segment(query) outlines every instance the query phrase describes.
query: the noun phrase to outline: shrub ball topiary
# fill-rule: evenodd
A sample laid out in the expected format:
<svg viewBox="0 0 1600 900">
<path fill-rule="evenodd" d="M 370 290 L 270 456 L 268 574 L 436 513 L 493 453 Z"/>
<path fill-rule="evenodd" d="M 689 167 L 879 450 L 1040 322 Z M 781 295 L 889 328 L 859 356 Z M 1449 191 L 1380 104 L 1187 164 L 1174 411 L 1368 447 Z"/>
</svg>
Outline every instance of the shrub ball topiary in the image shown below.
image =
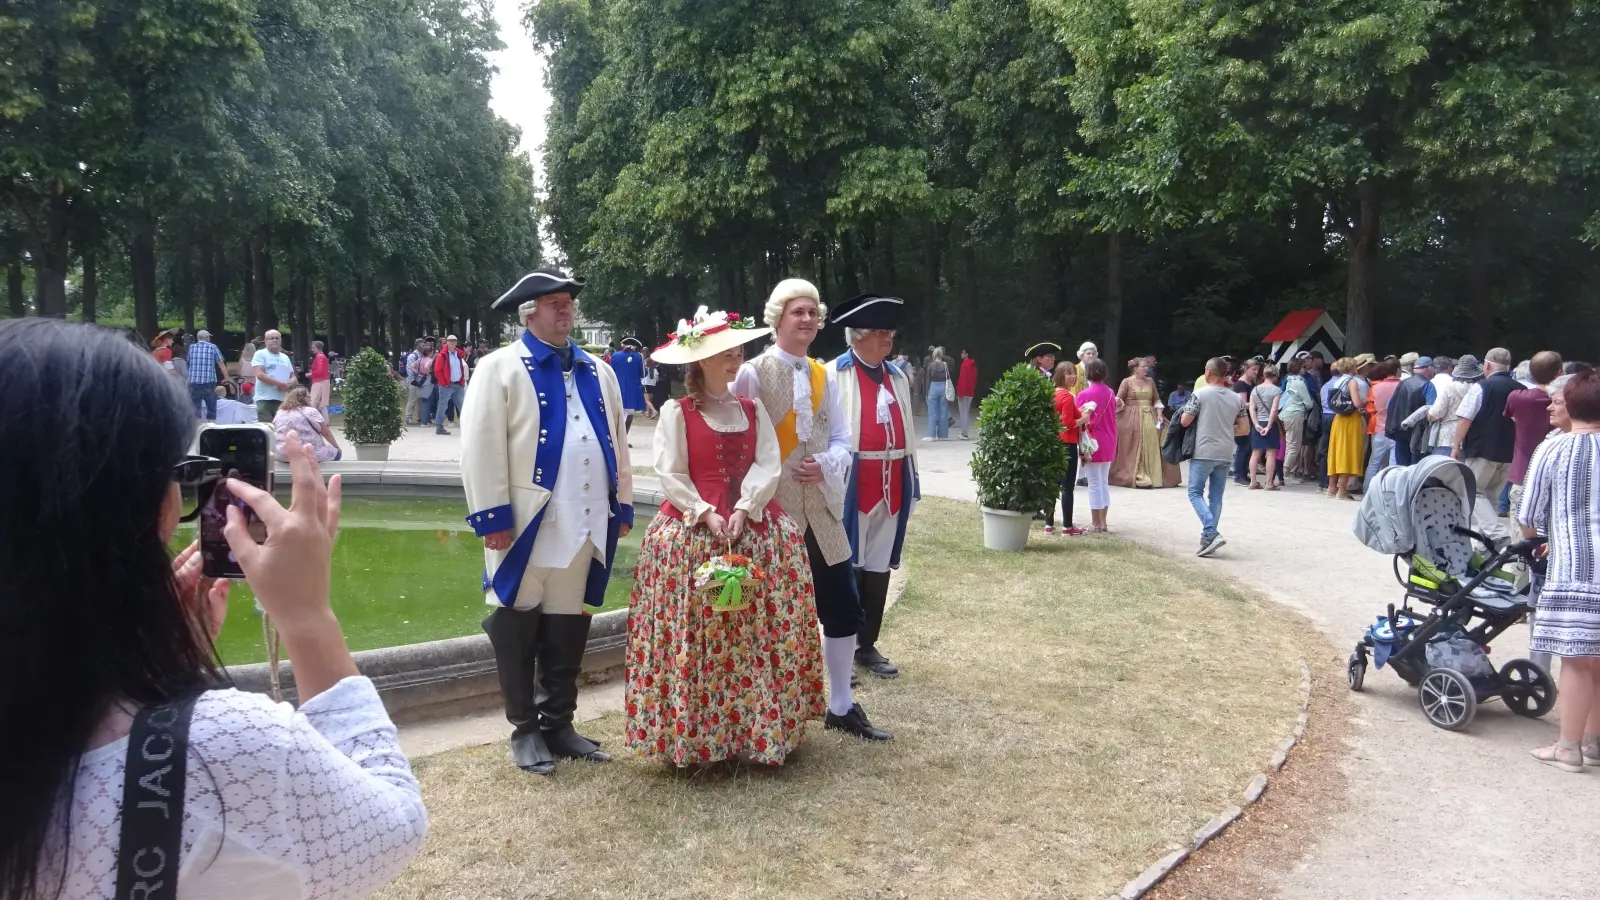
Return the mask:
<svg viewBox="0 0 1600 900">
<path fill-rule="evenodd" d="M 344 404 L 344 428 L 348 439 L 353 443 L 368 444 L 390 444 L 397 440 L 404 430 L 402 415 L 404 395 L 401 383 L 391 377 L 389 365 L 381 354 L 369 347 L 346 364 L 342 396 Z"/>
<path fill-rule="evenodd" d="M 1054 389 L 1052 383 L 1030 365 L 1020 362 L 1001 377 L 981 403 L 979 422 L 981 430 L 970 465 L 981 506 L 1029 514 L 1050 508 L 1059 496 L 1059 483 L 1066 473 L 1069 461 L 1066 445 L 1060 438 L 1061 424 L 1054 408 Z"/>
</svg>

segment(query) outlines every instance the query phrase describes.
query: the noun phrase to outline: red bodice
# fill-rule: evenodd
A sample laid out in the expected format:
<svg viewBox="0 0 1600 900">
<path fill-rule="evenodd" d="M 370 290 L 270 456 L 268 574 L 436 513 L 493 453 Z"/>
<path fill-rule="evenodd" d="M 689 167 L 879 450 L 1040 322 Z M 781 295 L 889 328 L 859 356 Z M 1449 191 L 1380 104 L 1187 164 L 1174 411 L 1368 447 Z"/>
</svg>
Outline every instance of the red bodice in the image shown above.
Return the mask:
<svg viewBox="0 0 1600 900">
<path fill-rule="evenodd" d="M 858 463 L 856 486 L 859 512 L 869 513 L 887 498 L 890 513 L 898 516 L 903 500 L 904 462 L 903 453 L 908 446 L 901 405 L 898 401 L 889 406 L 890 422 L 886 425 L 877 421 L 877 402 L 879 390 L 892 391 L 892 379 L 885 363 L 884 384 L 880 387 L 858 362 L 854 367 L 860 391 L 859 449 L 862 455 Z M 888 459 L 883 457 L 897 450 L 902 458 Z"/>
<path fill-rule="evenodd" d="M 718 431 L 710 425 L 691 399 L 686 397 L 679 401 L 684 415 L 690 479 L 702 499 L 724 518 L 730 517 L 740 498 L 743 481 L 755 459 L 757 435 L 757 417 L 753 400 L 738 398 L 748 424 L 745 430 L 731 433 Z M 751 526 L 765 531 L 766 520 L 782 511 L 774 499 L 766 505 L 761 523 L 751 522 Z M 659 510 L 672 518 L 683 519 L 683 512 L 665 500 Z"/>
</svg>

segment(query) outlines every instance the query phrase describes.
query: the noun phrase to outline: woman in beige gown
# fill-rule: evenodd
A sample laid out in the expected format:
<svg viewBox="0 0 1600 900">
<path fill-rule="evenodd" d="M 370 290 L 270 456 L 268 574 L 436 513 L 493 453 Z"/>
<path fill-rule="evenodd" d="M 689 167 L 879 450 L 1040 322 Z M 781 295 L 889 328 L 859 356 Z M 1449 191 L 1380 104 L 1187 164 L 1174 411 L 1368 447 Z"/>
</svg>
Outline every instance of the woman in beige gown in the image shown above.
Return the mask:
<svg viewBox="0 0 1600 900">
<path fill-rule="evenodd" d="M 1161 436 L 1166 420 L 1156 384 L 1148 375 L 1148 358 L 1140 357 L 1129 361 L 1130 375 L 1123 380 L 1117 391 L 1119 406 L 1117 417 L 1118 438 L 1117 453 L 1110 471 L 1110 485 L 1123 487 L 1150 488 L 1176 486 L 1180 480 L 1177 468 L 1164 465 L 1160 455 Z"/>
</svg>

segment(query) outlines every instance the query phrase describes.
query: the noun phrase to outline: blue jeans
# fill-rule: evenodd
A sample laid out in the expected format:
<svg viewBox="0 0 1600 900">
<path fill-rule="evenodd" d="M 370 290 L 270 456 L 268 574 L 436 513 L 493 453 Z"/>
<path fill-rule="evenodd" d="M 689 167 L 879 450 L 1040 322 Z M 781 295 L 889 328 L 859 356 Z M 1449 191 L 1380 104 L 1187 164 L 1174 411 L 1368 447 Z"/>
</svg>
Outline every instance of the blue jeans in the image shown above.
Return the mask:
<svg viewBox="0 0 1600 900">
<path fill-rule="evenodd" d="M 1189 466 L 1187 489 L 1188 497 L 1202 525 L 1202 536 L 1208 536 L 1217 533 L 1222 508 L 1223 496 L 1230 471 L 1231 461 L 1192 459 Z M 1209 484 L 1208 497 L 1201 496 Z"/>
<path fill-rule="evenodd" d="M 942 381 L 930 382 L 927 402 L 930 420 L 927 437 L 931 439 L 936 438 L 947 438 L 949 427 L 948 403 L 945 393 L 946 382 Z"/>
<path fill-rule="evenodd" d="M 204 421 L 216 421 L 216 397 L 215 393 L 216 383 L 201 384 L 189 383 L 188 388 L 190 397 L 198 418 Z"/>
<path fill-rule="evenodd" d="M 1363 486 L 1371 484 L 1379 471 L 1393 464 L 1392 456 L 1395 445 L 1394 441 L 1381 432 L 1371 436 L 1371 452 L 1363 481 Z"/>
<path fill-rule="evenodd" d="M 458 402 L 462 391 L 462 385 L 436 385 L 433 397 L 436 411 L 435 420 L 436 431 L 443 431 L 447 413 L 452 402 Z"/>
</svg>

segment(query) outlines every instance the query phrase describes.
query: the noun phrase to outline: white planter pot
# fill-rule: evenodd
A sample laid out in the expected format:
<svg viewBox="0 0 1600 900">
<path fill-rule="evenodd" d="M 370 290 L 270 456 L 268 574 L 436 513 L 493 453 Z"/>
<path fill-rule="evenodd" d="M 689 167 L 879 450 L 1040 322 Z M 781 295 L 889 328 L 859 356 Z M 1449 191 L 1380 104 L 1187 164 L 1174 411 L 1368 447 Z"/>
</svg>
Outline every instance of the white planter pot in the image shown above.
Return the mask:
<svg viewBox="0 0 1600 900">
<path fill-rule="evenodd" d="M 377 444 L 371 443 L 354 443 L 356 460 L 363 461 L 388 461 L 390 444 L 384 443 Z"/>
<path fill-rule="evenodd" d="M 1021 552 L 1026 545 L 1032 522 L 1032 514 L 981 507 L 983 515 L 984 529 L 984 544 L 987 549 L 1008 552 Z"/>
</svg>

